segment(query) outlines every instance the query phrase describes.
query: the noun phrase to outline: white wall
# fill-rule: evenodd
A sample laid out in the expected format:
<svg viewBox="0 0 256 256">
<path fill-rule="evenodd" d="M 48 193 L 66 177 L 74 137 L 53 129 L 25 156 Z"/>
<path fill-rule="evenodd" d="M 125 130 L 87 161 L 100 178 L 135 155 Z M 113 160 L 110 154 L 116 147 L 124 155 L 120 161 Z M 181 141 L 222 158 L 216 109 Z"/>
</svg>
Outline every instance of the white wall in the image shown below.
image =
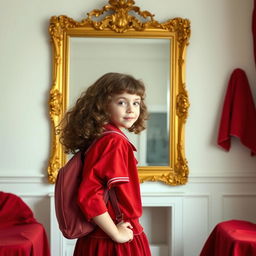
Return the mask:
<svg viewBox="0 0 256 256">
<path fill-rule="evenodd" d="M 249 151 L 236 140 L 233 140 L 232 149 L 228 154 L 216 146 L 216 140 L 222 105 L 229 76 L 233 69 L 237 67 L 243 68 L 247 73 L 255 99 L 256 93 L 251 27 L 252 0 L 192 0 L 167 0 L 149 1 L 137 0 L 136 4 L 143 10 L 148 10 L 155 14 L 155 19 L 161 21 L 180 16 L 191 20 L 192 33 L 187 53 L 186 80 L 191 104 L 186 129 L 186 153 L 190 168 L 190 179 L 187 185 L 179 187 L 171 187 L 158 183 L 142 183 L 144 202 L 153 191 L 163 197 L 167 195 L 181 202 L 180 213 L 182 220 L 178 242 L 183 244 L 175 256 L 197 256 L 204 241 L 215 224 L 220 221 L 231 218 L 246 219 L 256 221 L 255 207 L 250 207 L 256 203 L 256 158 L 251 157 Z M 1 115 L 0 140 L 1 144 L 0 165 L 0 189 L 20 194 L 31 206 L 50 234 L 50 198 L 46 195 L 53 190 L 53 186 L 48 184 L 45 178 L 50 145 L 50 127 L 47 108 L 48 94 L 51 84 L 51 48 L 47 29 L 49 18 L 54 15 L 66 14 L 79 21 L 87 12 L 104 5 L 106 1 L 80 0 L 69 1 L 65 0 L 25 1 L 14 0 L 1 2 L 0 29 L 1 36 L 0 45 L 0 82 L 1 90 L 0 99 Z"/>
</svg>

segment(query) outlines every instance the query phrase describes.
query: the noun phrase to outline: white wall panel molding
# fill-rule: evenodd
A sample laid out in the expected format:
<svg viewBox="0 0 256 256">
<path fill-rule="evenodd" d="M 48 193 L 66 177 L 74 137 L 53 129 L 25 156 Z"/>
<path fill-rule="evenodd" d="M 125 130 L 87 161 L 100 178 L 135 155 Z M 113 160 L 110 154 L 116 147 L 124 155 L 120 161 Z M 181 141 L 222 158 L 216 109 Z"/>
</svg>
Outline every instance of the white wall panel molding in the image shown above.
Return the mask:
<svg viewBox="0 0 256 256">
<path fill-rule="evenodd" d="M 143 190 L 141 194 L 144 199 L 145 197 L 146 202 L 149 200 L 146 198 L 156 198 L 154 197 L 160 198 L 171 197 L 175 198 L 178 197 L 182 197 L 186 194 L 183 191 L 179 192 L 181 191 L 176 192 L 178 191 L 171 191 L 155 192 L 143 192 Z M 158 202 L 154 200 L 153 200 L 156 204 L 160 203 Z M 163 203 L 166 202 L 165 198 L 163 202 Z M 160 204 L 162 203 L 161 201 Z"/>
<path fill-rule="evenodd" d="M 222 196 L 223 200 L 225 198 L 242 197 L 256 197 L 256 193 L 223 193 Z"/>
<path fill-rule="evenodd" d="M 33 195 L 44 196 L 48 195 L 48 193 L 52 192 L 54 188 L 54 185 L 48 183 L 46 177 L 42 176 L 0 176 L 0 189 L 1 191 L 13 193 L 22 196 L 31 196 Z"/>
<path fill-rule="evenodd" d="M 28 199 L 35 199 L 48 198 L 48 194 L 47 194 L 43 192 L 42 193 L 38 192 L 30 193 L 16 192 L 15 194 L 19 196 L 25 200 Z"/>
<path fill-rule="evenodd" d="M 242 176 L 242 174 L 240 175 L 194 175 L 189 177 L 189 183 L 231 183 L 256 183 L 256 171 L 254 174 L 250 173 L 250 175 L 248 175 Z"/>
<path fill-rule="evenodd" d="M 206 201 L 206 205 L 205 210 L 206 210 L 206 214 L 205 216 L 208 229 L 210 228 L 210 224 L 211 224 L 213 218 L 212 213 L 214 209 L 213 208 L 213 204 L 212 195 L 210 194 L 204 194 L 206 193 L 201 194 L 197 193 L 198 194 L 188 194 L 184 195 L 184 197 L 185 199 L 196 200 L 201 200 L 199 199 Z M 182 213 L 185 214 L 185 212 Z M 185 205 L 185 200 L 184 202 Z"/>
<path fill-rule="evenodd" d="M 243 192 L 241 193 L 223 193 L 222 196 L 222 218 L 223 220 L 236 219 L 240 219 L 249 221 L 256 222 L 256 193 L 247 193 Z"/>
<path fill-rule="evenodd" d="M 39 175 L 35 176 L 0 176 L 0 185 L 1 183 L 3 184 L 5 183 L 8 184 L 27 183 L 38 183 L 42 184 L 43 183 L 47 183 L 47 178 L 43 175 Z"/>
<path fill-rule="evenodd" d="M 183 239 L 184 255 L 198 255 L 205 240 L 205 237 L 207 237 L 212 219 L 212 209 L 213 211 L 212 203 L 212 199 L 211 194 L 206 193 L 204 194 L 190 193 L 192 194 L 186 194 L 183 199 L 183 235 L 184 233 Z"/>
<path fill-rule="evenodd" d="M 189 183 L 256 183 L 256 172 L 252 173 L 245 173 L 229 175 L 225 174 L 221 175 L 222 174 L 208 174 L 210 173 L 205 174 L 199 173 L 201 174 L 191 174 L 189 178 Z M 0 178 L 0 184 L 3 183 L 11 184 L 22 183 L 38 183 L 42 184 L 43 183 L 47 185 L 52 185 L 47 182 L 47 177 L 43 175 L 29 176 L 13 176 L 1 175 Z M 181 192 L 170 192 L 174 194 L 178 193 L 177 194 L 183 193 Z M 169 197 L 169 194 L 165 195 Z"/>
</svg>

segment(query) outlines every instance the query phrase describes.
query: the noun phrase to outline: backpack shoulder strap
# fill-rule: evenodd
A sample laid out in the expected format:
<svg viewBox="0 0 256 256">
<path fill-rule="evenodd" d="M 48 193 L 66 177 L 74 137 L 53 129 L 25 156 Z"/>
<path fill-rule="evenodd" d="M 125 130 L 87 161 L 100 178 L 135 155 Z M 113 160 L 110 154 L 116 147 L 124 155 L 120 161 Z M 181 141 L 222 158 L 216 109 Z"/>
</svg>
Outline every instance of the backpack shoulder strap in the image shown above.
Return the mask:
<svg viewBox="0 0 256 256">
<path fill-rule="evenodd" d="M 116 218 L 117 221 L 119 222 L 123 221 L 123 214 L 120 209 L 118 204 L 118 200 L 115 192 L 115 188 L 112 188 L 108 191 L 109 195 L 110 201 L 114 210 Z"/>
</svg>

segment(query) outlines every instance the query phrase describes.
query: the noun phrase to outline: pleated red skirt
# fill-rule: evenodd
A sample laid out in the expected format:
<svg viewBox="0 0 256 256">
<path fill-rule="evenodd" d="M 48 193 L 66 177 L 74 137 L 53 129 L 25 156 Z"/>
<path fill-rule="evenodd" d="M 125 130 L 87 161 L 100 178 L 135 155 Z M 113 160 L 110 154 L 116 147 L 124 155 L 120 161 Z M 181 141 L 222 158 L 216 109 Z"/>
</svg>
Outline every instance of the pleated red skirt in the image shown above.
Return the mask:
<svg viewBox="0 0 256 256">
<path fill-rule="evenodd" d="M 146 235 L 142 232 L 142 234 L 134 235 L 134 239 L 130 242 L 120 244 L 113 241 L 109 238 L 99 238 L 90 236 L 86 236 L 77 240 L 73 256 L 151 256 L 149 245 Z"/>
</svg>

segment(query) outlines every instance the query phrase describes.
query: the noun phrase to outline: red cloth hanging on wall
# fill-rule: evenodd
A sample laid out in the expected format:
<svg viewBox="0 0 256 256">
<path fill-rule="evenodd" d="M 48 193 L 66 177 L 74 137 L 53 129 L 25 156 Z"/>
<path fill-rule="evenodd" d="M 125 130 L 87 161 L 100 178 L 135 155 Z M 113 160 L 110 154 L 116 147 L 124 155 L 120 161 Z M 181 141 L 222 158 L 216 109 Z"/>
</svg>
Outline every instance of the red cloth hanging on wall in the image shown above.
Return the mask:
<svg viewBox="0 0 256 256">
<path fill-rule="evenodd" d="M 256 154 L 256 112 L 254 103 L 248 80 L 245 72 L 241 69 L 235 69 L 232 73 L 229 81 L 227 90 L 224 102 L 220 124 L 217 144 L 226 150 L 229 151 L 231 144 L 231 135 L 239 138 L 242 144 L 243 144 L 251 150 L 252 154 Z"/>
<path fill-rule="evenodd" d="M 252 30 L 253 40 L 254 52 L 255 64 L 256 62 L 256 0 L 254 0 L 254 7 L 252 15 Z"/>
</svg>

